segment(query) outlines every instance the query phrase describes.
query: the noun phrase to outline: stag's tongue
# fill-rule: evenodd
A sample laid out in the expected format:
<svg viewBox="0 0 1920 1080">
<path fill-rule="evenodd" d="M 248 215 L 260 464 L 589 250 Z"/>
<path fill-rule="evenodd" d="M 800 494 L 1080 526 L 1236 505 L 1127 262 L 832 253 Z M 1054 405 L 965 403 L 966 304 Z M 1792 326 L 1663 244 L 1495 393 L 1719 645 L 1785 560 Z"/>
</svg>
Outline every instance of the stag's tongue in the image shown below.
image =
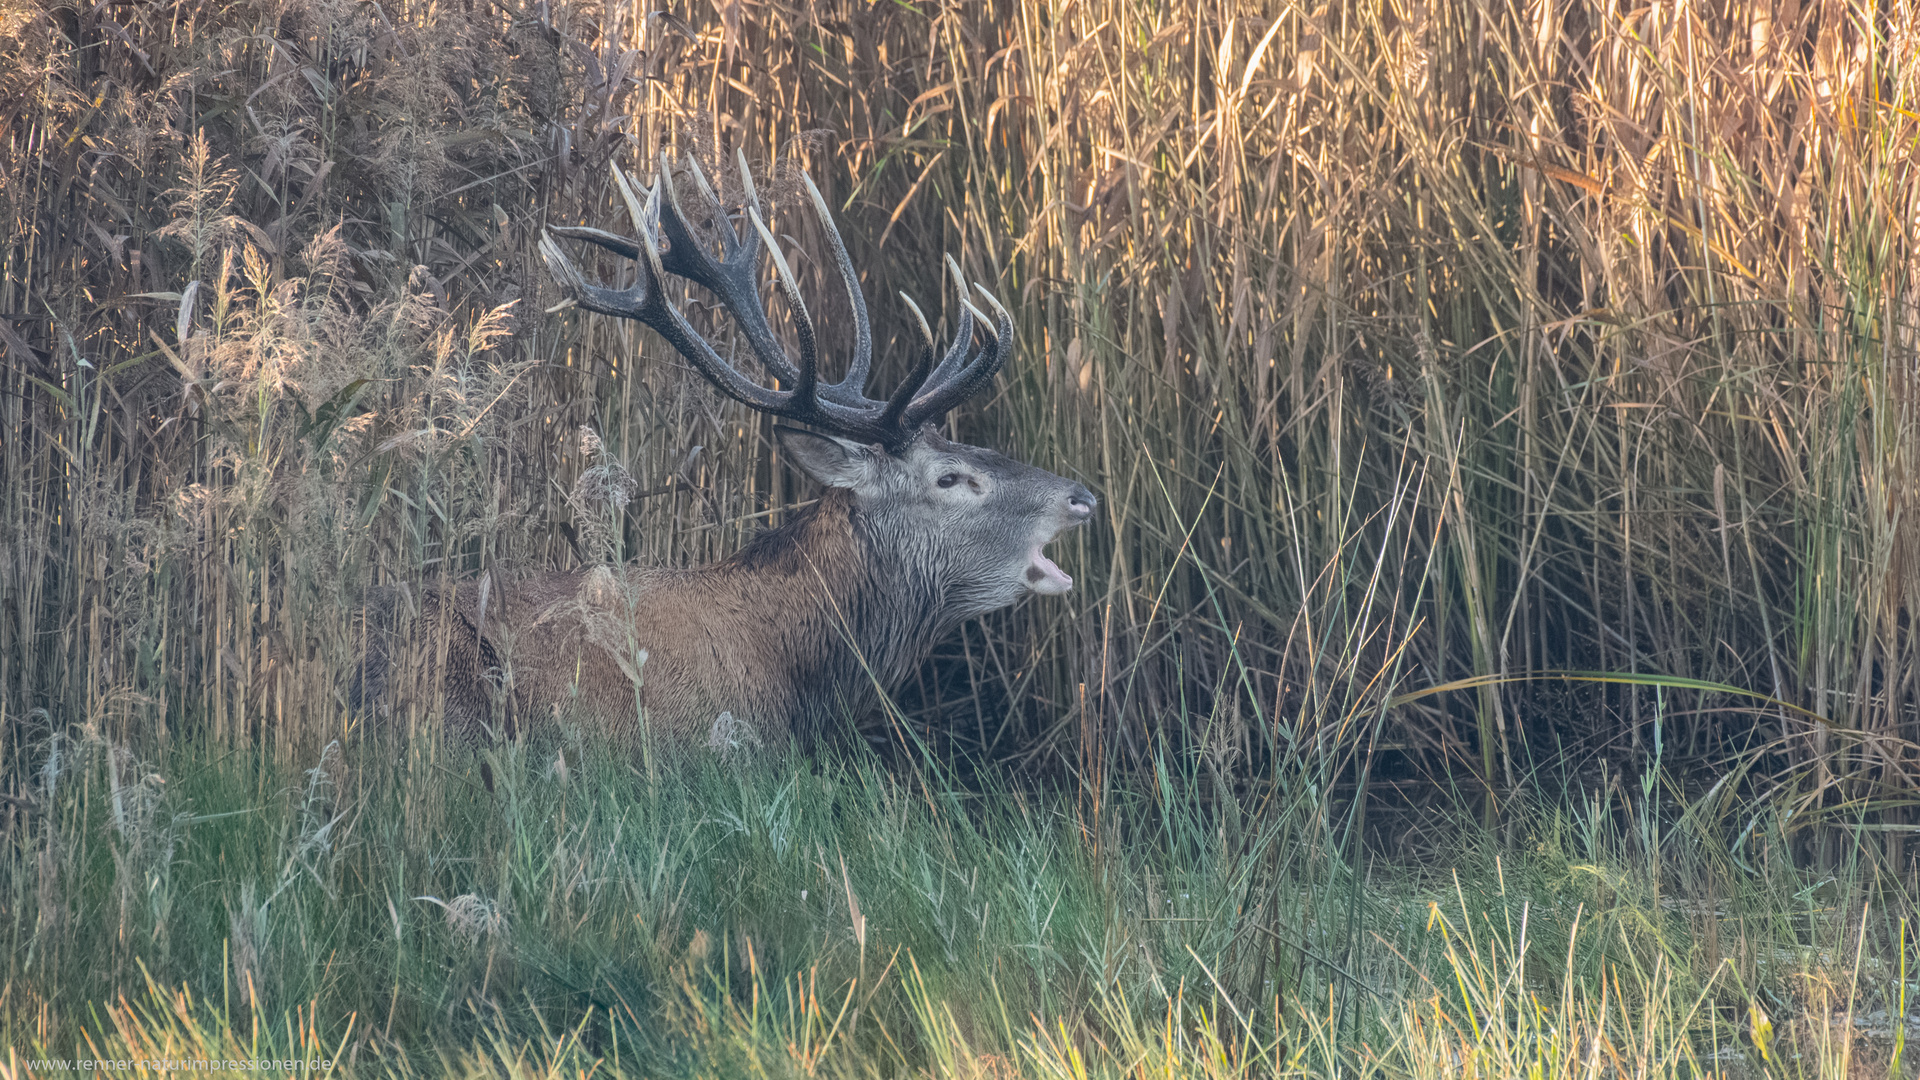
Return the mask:
<svg viewBox="0 0 1920 1080">
<path fill-rule="evenodd" d="M 1036 546 L 1030 554 L 1031 563 L 1025 575 L 1030 588 L 1035 592 L 1044 595 L 1056 595 L 1068 592 L 1073 586 L 1073 579 L 1064 572 Z"/>
</svg>

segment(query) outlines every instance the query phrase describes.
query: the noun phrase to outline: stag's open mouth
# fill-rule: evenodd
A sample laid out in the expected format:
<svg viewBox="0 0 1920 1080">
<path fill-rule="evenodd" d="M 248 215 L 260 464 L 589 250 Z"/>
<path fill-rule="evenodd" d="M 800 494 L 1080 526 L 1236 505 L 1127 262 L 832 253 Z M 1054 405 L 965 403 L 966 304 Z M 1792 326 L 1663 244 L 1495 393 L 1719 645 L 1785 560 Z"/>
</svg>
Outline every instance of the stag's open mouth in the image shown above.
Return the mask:
<svg viewBox="0 0 1920 1080">
<path fill-rule="evenodd" d="M 1068 592 L 1073 586 L 1073 579 L 1042 552 L 1043 545 L 1037 543 L 1030 553 L 1030 564 L 1025 573 L 1026 580 L 1031 590 L 1042 595 L 1056 595 Z"/>
</svg>

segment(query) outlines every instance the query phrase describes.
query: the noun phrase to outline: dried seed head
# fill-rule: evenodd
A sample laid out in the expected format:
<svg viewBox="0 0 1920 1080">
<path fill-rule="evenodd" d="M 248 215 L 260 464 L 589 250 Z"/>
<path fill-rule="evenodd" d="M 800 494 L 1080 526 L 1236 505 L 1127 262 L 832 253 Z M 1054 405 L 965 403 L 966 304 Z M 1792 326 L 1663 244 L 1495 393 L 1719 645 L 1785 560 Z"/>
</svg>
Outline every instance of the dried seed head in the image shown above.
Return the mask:
<svg viewBox="0 0 1920 1080">
<path fill-rule="evenodd" d="M 498 936 L 506 930 L 505 914 L 492 902 L 475 894 L 459 895 L 445 905 L 448 926 L 453 933 L 470 944 L 477 943 L 481 938 Z"/>
</svg>

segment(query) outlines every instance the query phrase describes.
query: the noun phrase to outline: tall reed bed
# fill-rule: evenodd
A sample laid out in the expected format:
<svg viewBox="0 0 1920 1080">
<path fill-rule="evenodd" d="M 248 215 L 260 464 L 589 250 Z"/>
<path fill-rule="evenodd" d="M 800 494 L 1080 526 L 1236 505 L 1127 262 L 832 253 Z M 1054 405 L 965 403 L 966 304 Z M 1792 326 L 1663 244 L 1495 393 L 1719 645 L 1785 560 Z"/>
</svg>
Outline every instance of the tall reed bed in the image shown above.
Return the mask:
<svg viewBox="0 0 1920 1080">
<path fill-rule="evenodd" d="M 953 197 L 996 207 L 1031 279 L 1064 283 L 1029 311 L 1055 393 L 1092 395 L 1127 435 L 1086 422 L 1067 461 L 1099 461 L 1118 507 L 1112 589 L 1174 552 L 1193 569 L 1169 607 L 1245 631 L 1237 648 L 1287 687 L 1314 687 L 1315 650 L 1301 620 L 1327 552 L 1393 502 L 1406 461 L 1422 465 L 1416 523 L 1390 576 L 1406 587 L 1409 669 L 1421 682 L 1490 681 L 1401 720 L 1407 739 L 1460 750 L 1500 782 L 1557 739 L 1586 736 L 1651 750 L 1655 695 L 1626 689 L 1576 711 L 1497 680 L 1563 668 L 1683 675 L 1750 688 L 1821 714 L 1820 724 L 1706 692 L 1665 695 L 1667 747 L 1721 755 L 1768 741 L 1846 774 L 1900 775 L 1914 716 L 1913 551 L 1915 172 L 1911 12 L 1867 6 L 1349 5 L 1321 9 L 1073 4 L 1008 17 L 1000 49 L 955 50 L 953 90 L 994 125 Z M 1102 650 L 1151 664 L 1155 637 L 1133 630 Z M 1895 741 L 1836 741 L 1839 729 L 1885 734 Z"/>
<path fill-rule="evenodd" d="M 723 554 L 799 495 L 771 460 L 761 421 L 724 402 L 634 328 L 562 311 L 531 250 L 547 221 L 621 224 L 605 168 L 694 153 L 717 172 L 743 151 L 783 205 L 794 166 L 814 172 L 840 210 L 889 346 L 903 323 L 892 285 L 937 297 L 941 251 L 1018 302 L 1022 358 L 956 429 L 1087 479 L 1107 498 L 1105 527 L 1075 537 L 1080 593 L 968 628 L 906 696 L 928 731 L 972 754 L 1062 763 L 1083 776 L 1141 764 L 1156 739 L 1234 747 L 1241 771 L 1263 772 L 1295 719 L 1378 714 L 1391 689 L 1476 681 L 1391 710 L 1391 745 L 1423 763 L 1453 760 L 1500 788 L 1563 743 L 1709 757 L 1767 746 L 1814 773 L 1906 783 L 1915 689 L 1913 225 L 1913 19 L 1868 5 L 1166 7 L 1133 3 L 722 8 L 671 15 L 618 8 L 441 9 L 348 4 L 76 9 L 16 1 L 6 11 L 7 615 L 0 657 L 10 747 L 80 723 L 312 742 L 341 728 L 338 672 L 357 647 L 349 613 L 366 585 L 589 560 L 568 494 L 585 461 L 575 432 L 589 425 L 649 492 L 621 521 L 620 555 L 693 563 Z M 1568 669 L 1699 680 L 1760 692 L 1773 704 L 1698 688 L 1544 690 L 1529 677 Z M 807 286 L 828 297 L 811 220 L 782 215 Z M 826 300 L 829 345 L 847 333 Z"/>
</svg>

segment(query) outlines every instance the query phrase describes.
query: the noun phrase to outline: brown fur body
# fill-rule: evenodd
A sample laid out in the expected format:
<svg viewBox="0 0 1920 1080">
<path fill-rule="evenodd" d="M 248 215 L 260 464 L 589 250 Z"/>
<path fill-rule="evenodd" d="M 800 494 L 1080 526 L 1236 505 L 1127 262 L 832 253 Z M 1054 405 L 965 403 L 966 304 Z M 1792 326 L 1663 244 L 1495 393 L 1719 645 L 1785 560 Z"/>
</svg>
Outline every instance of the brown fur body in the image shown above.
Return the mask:
<svg viewBox="0 0 1920 1080">
<path fill-rule="evenodd" d="M 484 741 L 492 724 L 532 735 L 569 726 L 628 745 L 638 745 L 642 710 L 656 747 L 671 751 L 810 738 L 848 713 L 857 715 L 877 703 L 876 686 L 892 688 L 958 620 L 944 617 L 934 595 L 911 595 L 914 576 L 873 542 L 870 526 L 849 492 L 838 489 L 723 562 L 688 570 L 635 567 L 584 573 L 544 573 L 488 589 L 487 612 L 481 615 L 479 586 L 466 584 L 456 592 L 455 630 L 449 651 L 479 649 L 481 664 L 448 663 L 446 684 L 448 732 L 465 742 Z"/>
</svg>

